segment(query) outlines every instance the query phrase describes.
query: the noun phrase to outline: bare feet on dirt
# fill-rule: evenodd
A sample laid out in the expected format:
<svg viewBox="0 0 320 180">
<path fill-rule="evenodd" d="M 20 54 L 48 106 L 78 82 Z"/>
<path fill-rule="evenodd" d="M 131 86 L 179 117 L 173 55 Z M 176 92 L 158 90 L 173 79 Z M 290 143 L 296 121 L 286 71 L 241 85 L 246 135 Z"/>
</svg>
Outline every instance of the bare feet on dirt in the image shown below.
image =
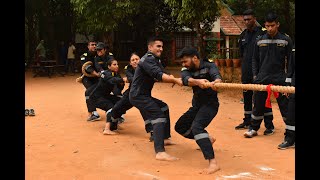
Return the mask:
<svg viewBox="0 0 320 180">
<path fill-rule="evenodd" d="M 156 158 L 157 160 L 166 161 L 172 161 L 179 160 L 179 158 L 177 158 L 168 154 L 165 152 L 159 152 L 156 154 Z"/>
<path fill-rule="evenodd" d="M 103 130 L 103 135 L 116 135 L 120 133 L 116 132 L 106 129 Z"/>
<path fill-rule="evenodd" d="M 214 173 L 219 170 L 220 170 L 220 168 L 217 164 L 216 160 L 215 159 L 211 159 L 210 161 L 209 159 L 209 167 L 203 170 L 201 174 L 210 174 Z"/>
<path fill-rule="evenodd" d="M 212 145 L 216 140 L 217 139 L 211 136 L 209 136 L 209 138 L 211 142 Z"/>
<path fill-rule="evenodd" d="M 117 129 L 118 130 L 124 130 L 124 128 L 118 124 Z"/>
<path fill-rule="evenodd" d="M 164 139 L 164 143 L 165 147 L 167 145 L 175 145 L 177 143 L 175 143 L 170 139 Z"/>
</svg>

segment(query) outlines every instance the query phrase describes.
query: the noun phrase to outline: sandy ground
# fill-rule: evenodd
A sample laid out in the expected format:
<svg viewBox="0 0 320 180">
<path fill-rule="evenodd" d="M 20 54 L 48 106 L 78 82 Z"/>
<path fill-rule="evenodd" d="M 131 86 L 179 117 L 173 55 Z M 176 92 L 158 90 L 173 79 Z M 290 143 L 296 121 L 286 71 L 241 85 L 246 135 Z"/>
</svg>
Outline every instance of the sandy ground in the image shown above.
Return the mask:
<svg viewBox="0 0 320 180">
<path fill-rule="evenodd" d="M 162 100 L 168 104 L 170 109 L 172 140 L 178 144 L 165 147 L 168 153 L 180 158 L 180 160 L 173 162 L 156 161 L 153 144 L 148 140 L 149 136 L 144 129 L 144 123 L 138 110 L 134 108 L 127 111 L 120 135 L 114 136 L 108 136 L 101 134 L 105 124 L 105 112 L 98 109 L 99 114 L 103 117 L 101 121 L 91 122 L 86 122 L 87 112 L 85 102 L 83 85 L 74 81 L 80 75 L 62 77 L 57 74 L 51 78 L 45 77 L 39 77 L 33 78 L 31 72 L 26 72 L 25 82 L 26 108 L 34 108 L 37 116 L 25 116 L 25 179 L 30 180 L 95 180 L 124 179 L 148 180 L 195 179 L 215 180 L 232 179 L 274 179 L 278 180 L 283 179 L 290 180 L 295 179 L 295 149 L 278 150 L 277 145 L 283 141 L 285 126 L 276 103 L 272 104 L 274 114 L 275 134 L 270 136 L 262 135 L 265 128 L 263 124 L 256 137 L 249 139 L 243 137 L 244 130 L 234 130 L 235 126 L 242 122 L 243 114 L 243 105 L 238 102 L 242 96 L 241 91 L 220 91 L 218 95 L 220 103 L 219 112 L 206 130 L 217 139 L 213 146 L 221 170 L 211 175 L 200 174 L 201 170 L 207 167 L 208 163 L 204 158 L 195 141 L 184 138 L 174 131 L 174 125 L 177 120 L 191 105 L 192 92 L 190 88 L 175 86 L 172 89 L 171 84 L 156 83 L 152 95 Z"/>
</svg>

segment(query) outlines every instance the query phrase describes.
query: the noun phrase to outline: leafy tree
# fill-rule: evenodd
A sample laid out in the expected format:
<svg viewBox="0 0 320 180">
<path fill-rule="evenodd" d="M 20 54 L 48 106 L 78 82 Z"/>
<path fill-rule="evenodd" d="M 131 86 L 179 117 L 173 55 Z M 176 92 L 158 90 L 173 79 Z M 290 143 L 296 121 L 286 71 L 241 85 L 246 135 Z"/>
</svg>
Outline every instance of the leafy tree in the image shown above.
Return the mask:
<svg viewBox="0 0 320 180">
<path fill-rule="evenodd" d="M 180 24 L 190 28 L 196 31 L 197 35 L 198 43 L 198 49 L 202 57 L 206 56 L 205 55 L 205 46 L 204 37 L 206 33 L 212 30 L 213 24 L 217 19 L 220 15 L 219 11 L 221 8 L 219 5 L 219 1 L 213 0 L 164 0 L 166 4 L 168 4 L 172 11 L 171 14 L 172 16 L 177 17 L 177 22 Z"/>
<path fill-rule="evenodd" d="M 112 31 L 122 35 L 127 34 L 133 34 L 136 41 L 135 44 L 134 51 L 141 53 L 145 51 L 147 36 L 158 33 L 166 35 L 182 29 L 182 25 L 178 24 L 175 16 L 171 16 L 171 9 L 168 5 L 164 3 L 164 0 L 150 0 L 146 1 L 136 0 L 109 0 L 105 1 L 99 0 L 71 0 L 71 1 L 75 8 L 76 18 L 76 26 L 77 32 L 84 34 L 94 34 L 98 37 L 102 35 L 102 37 L 115 52 L 121 48 L 119 42 L 112 42 Z"/>
<path fill-rule="evenodd" d="M 293 40 L 295 36 L 295 0 L 225 0 L 225 1 L 235 13 L 241 15 L 246 8 L 251 8 L 255 10 L 257 20 L 262 26 L 264 23 L 264 18 L 265 14 L 269 11 L 274 11 L 278 14 L 280 23 L 280 31 L 289 34 L 289 35 Z"/>
<path fill-rule="evenodd" d="M 59 40 L 63 40 L 67 41 L 71 36 L 72 12 L 70 2 L 69 0 L 25 0 L 25 43 L 26 41 L 25 50 L 25 58 L 28 62 L 32 61 L 35 49 L 40 40 L 40 39 L 44 39 L 46 43 L 46 47 L 50 49 L 49 58 L 54 58 L 56 52 L 57 42 Z"/>
</svg>

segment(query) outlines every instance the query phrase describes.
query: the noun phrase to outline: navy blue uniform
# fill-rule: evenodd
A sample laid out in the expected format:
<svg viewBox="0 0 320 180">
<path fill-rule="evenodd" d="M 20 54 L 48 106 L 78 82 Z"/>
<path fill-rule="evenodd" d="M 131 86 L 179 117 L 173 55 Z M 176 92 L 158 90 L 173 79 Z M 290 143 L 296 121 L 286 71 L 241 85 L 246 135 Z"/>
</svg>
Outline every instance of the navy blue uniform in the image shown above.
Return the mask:
<svg viewBox="0 0 320 180">
<path fill-rule="evenodd" d="M 111 53 L 106 54 L 105 56 L 101 57 L 102 56 L 97 56 L 95 57 L 95 61 L 94 65 L 98 73 L 99 72 L 109 69 L 108 68 L 107 62 L 110 60 L 114 59 L 113 54 Z"/>
<path fill-rule="evenodd" d="M 287 117 L 285 121 L 286 126 L 285 130 L 285 141 L 287 141 L 290 143 L 296 142 L 295 141 L 295 95 L 294 93 L 289 95 L 288 112 Z M 288 71 L 286 81 L 289 85 L 294 86 L 295 86 L 295 46 L 293 46 L 291 57 L 289 62 L 288 63 Z"/>
<path fill-rule="evenodd" d="M 93 66 L 89 67 L 86 68 L 86 72 L 89 74 L 93 71 L 91 70 L 96 70 L 94 66 L 96 54 L 92 52 L 88 51 L 88 52 L 82 54 L 80 57 L 81 66 L 85 63 L 89 61 L 91 61 L 93 64 Z M 85 88 L 87 89 L 94 84 L 98 82 L 99 78 L 100 77 L 90 77 L 84 76 L 82 80 L 82 82 Z"/>
<path fill-rule="evenodd" d="M 161 63 L 160 59 L 154 55 L 150 52 L 147 52 L 140 60 L 135 72 L 131 86 L 129 94 L 129 99 L 132 105 L 139 109 L 144 119 L 146 125 L 151 123 L 153 128 L 154 137 L 154 147 L 156 153 L 165 151 L 164 144 L 164 139 L 170 138 L 170 123 L 169 108 L 166 103 L 162 101 L 151 96 L 151 92 L 155 82 L 162 81 L 162 76 L 164 72 L 164 68 Z"/>
<path fill-rule="evenodd" d="M 211 122 L 216 115 L 218 111 L 219 105 L 218 97 L 217 96 L 217 92 L 210 88 L 202 89 L 198 86 L 192 86 L 193 92 L 192 107 L 179 118 L 175 125 L 175 129 L 178 133 L 186 138 L 195 139 L 200 148 L 201 149 L 205 159 L 212 159 L 215 157 L 211 141 L 210 141 L 208 132 L 205 129 Z M 182 68 L 181 72 L 181 76 L 183 83 L 183 85 L 188 86 L 188 78 L 201 79 L 206 79 L 211 82 L 217 79 L 222 79 L 218 69 L 214 63 L 208 62 L 200 59 L 200 64 L 199 69 L 195 71 L 191 71 L 186 68 Z"/>
<path fill-rule="evenodd" d="M 252 65 L 252 59 L 254 47 L 256 42 L 257 38 L 265 34 L 265 33 L 260 26 L 256 26 L 251 32 L 247 29 L 246 29 L 241 33 L 239 41 L 239 47 L 241 63 L 241 80 L 243 84 L 250 84 L 253 82 Z M 244 90 L 243 92 L 244 106 L 244 113 L 243 124 L 247 126 L 250 124 L 251 116 L 252 112 L 253 92 L 252 90 Z M 273 129 L 273 115 L 272 108 L 267 108 L 266 106 L 264 113 L 264 117 L 265 127 L 269 129 Z"/>
<path fill-rule="evenodd" d="M 285 80 L 286 78 L 285 66 L 286 60 L 290 58 L 292 50 L 292 40 L 287 36 L 279 32 L 273 37 L 267 34 L 265 34 L 257 39 L 254 47 L 254 51 L 252 63 L 253 67 L 253 76 L 256 77 L 253 81 L 254 84 L 260 84 L 269 85 L 269 84 L 286 86 Z M 263 91 L 254 91 L 254 104 L 251 123 L 249 129 L 252 129 L 256 131 L 259 129 L 263 118 L 265 108 L 265 104 L 267 97 L 267 92 Z M 277 98 L 277 102 L 279 106 L 281 115 L 284 121 L 286 120 L 288 101 L 287 97 L 281 93 L 279 93 L 279 97 Z M 275 127 L 269 127 L 272 129 Z"/>
<path fill-rule="evenodd" d="M 120 75 L 110 71 L 111 70 L 107 70 L 102 73 L 98 83 L 95 85 L 87 89 L 85 93 L 86 97 L 87 109 L 88 107 L 89 112 L 93 112 L 93 108 L 97 107 L 103 110 L 107 111 L 113 107 L 116 102 L 120 100 L 120 98 L 115 95 L 113 95 L 109 94 L 113 91 L 114 85 L 124 83 L 123 80 Z"/>
<path fill-rule="evenodd" d="M 130 102 L 129 98 L 129 94 L 132 81 L 134 76 L 135 70 L 131 65 L 127 65 L 124 69 L 125 69 L 125 73 L 128 81 L 130 83 L 128 89 L 124 92 L 122 97 L 113 107 L 111 112 L 107 114 L 107 118 L 106 120 L 111 123 L 111 127 L 117 127 L 116 124 L 118 123 L 119 119 L 122 115 L 126 113 L 126 111 L 132 108 L 133 106 Z M 150 133 L 148 132 L 152 131 L 152 127 L 150 123 L 145 126 L 145 128 L 147 133 Z M 141 115 L 142 114 L 144 113 L 140 111 Z M 142 117 L 144 117 L 143 114 Z"/>
</svg>

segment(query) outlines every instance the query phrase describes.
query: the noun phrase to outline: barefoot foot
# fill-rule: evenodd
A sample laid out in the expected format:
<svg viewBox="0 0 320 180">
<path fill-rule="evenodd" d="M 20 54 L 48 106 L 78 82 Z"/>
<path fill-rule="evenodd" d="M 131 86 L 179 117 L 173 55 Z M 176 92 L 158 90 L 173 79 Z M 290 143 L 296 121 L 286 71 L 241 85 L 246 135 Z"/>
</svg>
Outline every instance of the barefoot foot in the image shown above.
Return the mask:
<svg viewBox="0 0 320 180">
<path fill-rule="evenodd" d="M 117 129 L 118 130 L 124 130 L 124 128 L 118 124 Z"/>
<path fill-rule="evenodd" d="M 168 139 L 164 139 L 164 143 L 165 147 L 167 145 L 175 145 L 176 143 L 175 144 L 172 140 Z"/>
<path fill-rule="evenodd" d="M 211 142 L 212 145 L 216 140 L 214 137 L 210 136 L 209 137 L 209 138 Z"/>
<path fill-rule="evenodd" d="M 209 159 L 209 167 L 203 170 L 202 173 L 203 174 L 210 174 L 214 173 L 219 170 L 220 170 L 220 168 L 217 164 L 216 160 L 215 159 L 211 159 L 210 161 Z"/>
<path fill-rule="evenodd" d="M 156 154 L 156 158 L 157 160 L 168 161 L 172 161 L 179 160 L 179 158 L 177 158 L 168 154 L 165 152 L 159 152 Z"/>
<path fill-rule="evenodd" d="M 103 134 L 104 135 L 115 135 L 119 134 L 119 133 L 106 129 L 104 129 Z"/>
</svg>

